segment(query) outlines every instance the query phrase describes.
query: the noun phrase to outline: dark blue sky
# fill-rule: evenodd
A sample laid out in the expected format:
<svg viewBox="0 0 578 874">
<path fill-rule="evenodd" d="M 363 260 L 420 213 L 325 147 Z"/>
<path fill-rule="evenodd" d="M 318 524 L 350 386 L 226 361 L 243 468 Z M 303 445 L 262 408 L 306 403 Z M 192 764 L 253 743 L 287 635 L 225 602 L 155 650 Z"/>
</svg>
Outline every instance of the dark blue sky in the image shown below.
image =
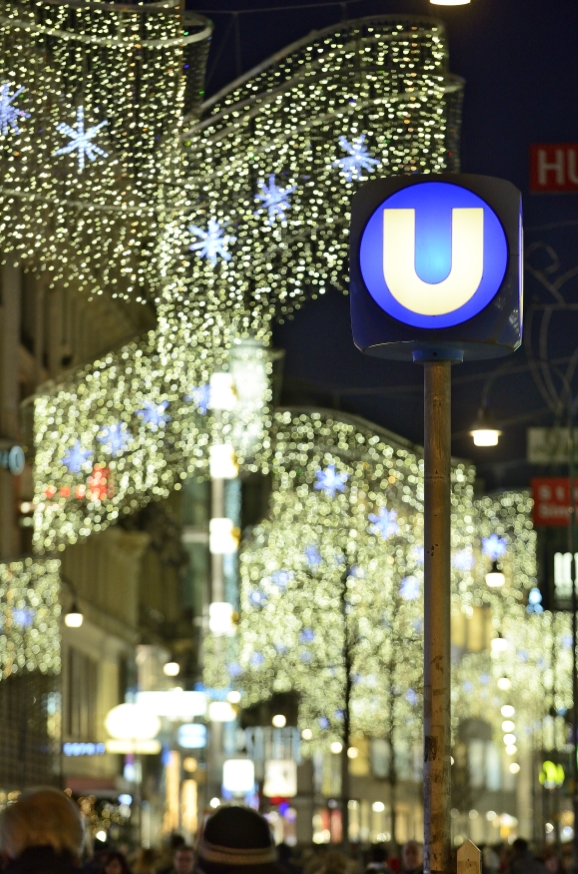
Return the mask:
<svg viewBox="0 0 578 874">
<path fill-rule="evenodd" d="M 466 79 L 461 149 L 462 171 L 504 177 L 519 187 L 523 194 L 529 268 L 526 272 L 526 305 L 552 303 L 552 292 L 544 284 L 560 279 L 560 291 L 566 301 L 578 303 L 578 276 L 562 281 L 561 276 L 578 265 L 578 195 L 529 195 L 529 147 L 532 142 L 578 142 L 576 36 L 578 32 L 578 4 L 572 0 L 473 0 L 469 7 L 435 7 L 425 0 L 363 0 L 346 4 L 350 18 L 379 13 L 433 14 L 446 23 L 450 54 L 450 70 Z M 419 443 L 423 440 L 421 372 L 417 366 L 376 361 L 363 356 L 353 347 L 349 324 L 348 299 L 335 292 L 306 305 L 292 320 L 276 329 L 275 343 L 286 350 L 284 400 L 308 399 L 319 404 L 337 403 Z M 474 419 L 487 375 L 504 365 L 500 362 L 481 365 L 467 364 L 454 368 L 453 425 L 453 453 L 473 459 L 489 488 L 527 485 L 531 476 L 547 471 L 525 465 L 526 426 L 549 424 L 554 418 L 528 371 L 526 353 L 522 349 L 508 361 L 505 374 L 494 381 L 488 400 L 505 433 L 497 450 L 475 450 L 465 432 Z M 297 0 L 208 0 L 187 3 L 188 8 L 205 12 L 216 24 L 209 64 L 208 93 L 212 93 L 292 41 L 340 20 L 344 3 L 323 7 Z M 556 312 L 543 334 L 540 352 L 538 324 L 544 313 L 538 309 L 532 318 L 531 345 L 533 356 L 546 355 L 563 364 L 578 346 L 578 311 Z M 299 8 L 237 15 L 236 19 L 228 11 L 290 6 Z"/>
</svg>

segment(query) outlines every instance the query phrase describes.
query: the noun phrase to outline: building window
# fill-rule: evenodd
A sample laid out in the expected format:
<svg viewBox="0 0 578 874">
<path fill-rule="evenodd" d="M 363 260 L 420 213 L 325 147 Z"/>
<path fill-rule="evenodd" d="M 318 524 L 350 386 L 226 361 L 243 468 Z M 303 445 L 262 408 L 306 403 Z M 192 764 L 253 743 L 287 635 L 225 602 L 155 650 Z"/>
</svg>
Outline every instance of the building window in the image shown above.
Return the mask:
<svg viewBox="0 0 578 874">
<path fill-rule="evenodd" d="M 68 739 L 91 742 L 96 738 L 97 662 L 74 648 L 68 648 L 65 714 L 65 734 Z"/>
</svg>

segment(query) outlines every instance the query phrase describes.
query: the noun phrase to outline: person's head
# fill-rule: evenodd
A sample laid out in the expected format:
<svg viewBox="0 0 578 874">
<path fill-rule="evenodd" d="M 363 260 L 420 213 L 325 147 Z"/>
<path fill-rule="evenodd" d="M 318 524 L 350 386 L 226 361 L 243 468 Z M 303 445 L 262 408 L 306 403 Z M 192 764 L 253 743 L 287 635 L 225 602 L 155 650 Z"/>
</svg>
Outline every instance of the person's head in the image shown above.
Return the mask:
<svg viewBox="0 0 578 874">
<path fill-rule="evenodd" d="M 78 807 L 66 794 L 52 787 L 44 787 L 24 792 L 17 801 L 5 808 L 0 817 L 0 845 L 4 853 L 13 860 L 28 848 L 42 846 L 50 846 L 58 853 L 66 853 L 75 858 L 80 857 L 84 840 L 84 826 Z"/>
<path fill-rule="evenodd" d="M 277 854 L 267 821 L 251 808 L 239 806 L 222 806 L 208 818 L 198 845 L 198 867 L 206 874 L 274 874 L 281 870 L 277 864 Z"/>
<path fill-rule="evenodd" d="M 327 853 L 323 861 L 323 871 L 327 874 L 343 874 L 347 871 L 348 863 L 347 857 L 343 853 L 338 850 L 330 850 Z"/>
<path fill-rule="evenodd" d="M 529 845 L 527 840 L 523 838 L 516 838 L 512 845 L 512 852 L 515 858 L 523 856 L 528 852 Z"/>
<path fill-rule="evenodd" d="M 413 871 L 420 868 L 423 863 L 423 849 L 422 845 L 415 841 L 411 840 L 404 845 L 402 849 L 402 862 L 403 866 L 406 871 Z"/>
<path fill-rule="evenodd" d="M 192 874 L 194 867 L 195 857 L 193 847 L 186 845 L 183 841 L 175 850 L 173 858 L 173 866 L 176 874 Z"/>
<path fill-rule="evenodd" d="M 130 874 L 130 870 L 126 858 L 121 852 L 115 851 L 111 851 L 105 855 L 102 870 L 104 874 Z"/>
</svg>

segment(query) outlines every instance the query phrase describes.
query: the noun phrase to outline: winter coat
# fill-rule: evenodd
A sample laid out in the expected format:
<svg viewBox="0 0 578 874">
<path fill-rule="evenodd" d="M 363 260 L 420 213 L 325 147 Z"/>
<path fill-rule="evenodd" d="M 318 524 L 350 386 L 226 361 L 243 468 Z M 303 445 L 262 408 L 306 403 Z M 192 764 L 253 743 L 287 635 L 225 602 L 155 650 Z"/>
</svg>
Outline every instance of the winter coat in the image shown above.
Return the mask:
<svg viewBox="0 0 578 874">
<path fill-rule="evenodd" d="M 50 846 L 41 846 L 39 847 L 31 847 L 25 850 L 15 859 L 10 861 L 4 870 L 4 874 L 79 874 L 80 869 L 68 853 L 58 853 Z"/>
<path fill-rule="evenodd" d="M 529 850 L 522 855 L 516 857 L 511 863 L 509 869 L 509 874 L 546 874 L 546 870 L 542 862 L 534 858 L 533 854 Z"/>
</svg>

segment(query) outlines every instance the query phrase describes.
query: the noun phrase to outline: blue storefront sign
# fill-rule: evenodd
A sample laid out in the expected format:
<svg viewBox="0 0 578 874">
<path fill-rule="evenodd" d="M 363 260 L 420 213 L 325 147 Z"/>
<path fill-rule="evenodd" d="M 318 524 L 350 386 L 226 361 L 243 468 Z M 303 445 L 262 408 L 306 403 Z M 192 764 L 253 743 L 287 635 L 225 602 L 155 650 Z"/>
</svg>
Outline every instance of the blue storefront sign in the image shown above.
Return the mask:
<svg viewBox="0 0 578 874">
<path fill-rule="evenodd" d="M 398 177 L 370 182 L 357 193 L 353 201 L 351 243 L 351 311 L 354 340 L 359 349 L 377 357 L 418 359 L 425 354 L 457 360 L 496 357 L 515 350 L 521 342 L 522 320 L 522 230 L 520 193 L 507 181 L 484 177 L 448 174 L 440 176 Z"/>
</svg>

